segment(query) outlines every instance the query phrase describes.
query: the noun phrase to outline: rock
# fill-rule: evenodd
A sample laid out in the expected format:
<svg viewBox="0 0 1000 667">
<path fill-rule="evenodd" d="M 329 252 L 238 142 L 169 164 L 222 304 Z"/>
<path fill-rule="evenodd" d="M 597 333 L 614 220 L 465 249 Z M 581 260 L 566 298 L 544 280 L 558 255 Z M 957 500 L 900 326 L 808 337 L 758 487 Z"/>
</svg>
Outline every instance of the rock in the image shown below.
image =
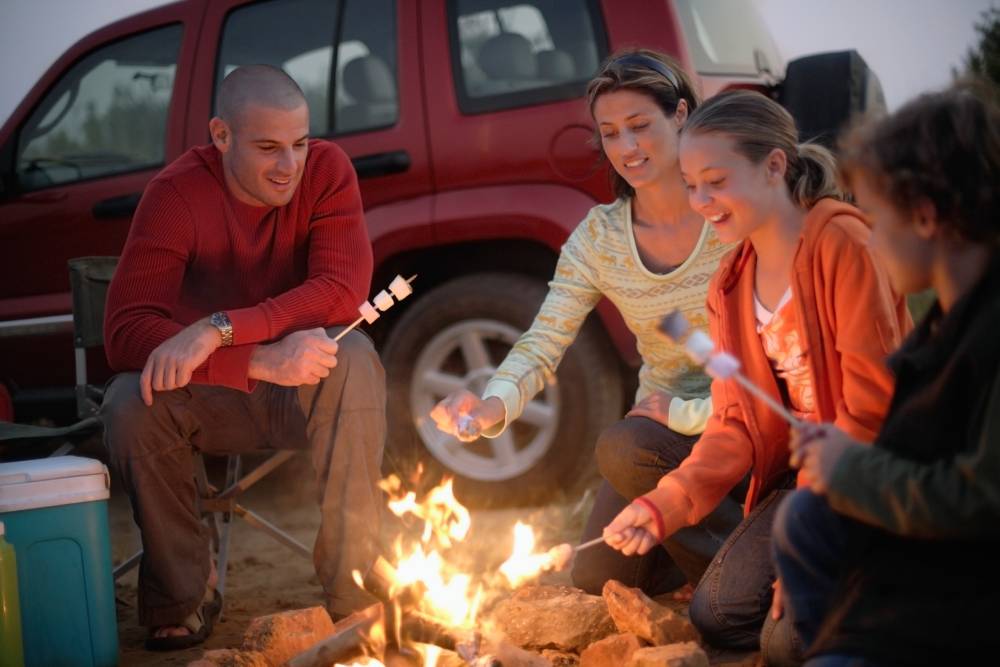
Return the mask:
<svg viewBox="0 0 1000 667">
<path fill-rule="evenodd" d="M 235 649 L 216 649 L 205 651 L 200 659 L 189 663 L 187 667 L 275 667 L 274 663 L 270 662 L 265 655 L 257 651 L 246 651 Z"/>
<path fill-rule="evenodd" d="M 542 657 L 549 661 L 551 667 L 579 667 L 581 658 L 578 655 L 571 653 L 549 649 L 541 650 Z"/>
<path fill-rule="evenodd" d="M 497 648 L 495 652 L 495 657 L 503 667 L 551 667 L 551 663 L 539 654 L 518 647 L 513 644 L 506 642 L 502 642 Z"/>
<path fill-rule="evenodd" d="M 630 633 L 613 635 L 594 643 L 582 652 L 580 659 L 580 667 L 618 667 L 627 663 L 634 652 L 646 645 L 637 635 Z"/>
<path fill-rule="evenodd" d="M 687 641 L 697 641 L 700 637 L 690 621 L 652 600 L 637 588 L 630 588 L 615 580 L 610 580 L 605 584 L 602 593 L 609 612 L 618 630 L 624 633 L 633 633 L 654 645 L 664 645 Z"/>
<path fill-rule="evenodd" d="M 550 649 L 577 653 L 593 643 L 615 633 L 615 628 L 603 598 L 589 595 L 578 589 L 565 586 L 530 586 L 522 588 L 496 606 L 492 615 L 497 627 L 506 634 L 509 641 L 521 647 L 539 650 Z"/>
<path fill-rule="evenodd" d="M 709 661 L 705 652 L 695 642 L 687 642 L 668 645 L 642 648 L 634 652 L 629 662 L 625 663 L 626 667 L 709 667 Z"/>
<path fill-rule="evenodd" d="M 280 665 L 334 633 L 334 626 L 324 607 L 317 606 L 308 608 L 277 613 L 253 619 L 245 633 L 242 646 L 243 651 L 259 651 L 274 665 Z"/>
</svg>

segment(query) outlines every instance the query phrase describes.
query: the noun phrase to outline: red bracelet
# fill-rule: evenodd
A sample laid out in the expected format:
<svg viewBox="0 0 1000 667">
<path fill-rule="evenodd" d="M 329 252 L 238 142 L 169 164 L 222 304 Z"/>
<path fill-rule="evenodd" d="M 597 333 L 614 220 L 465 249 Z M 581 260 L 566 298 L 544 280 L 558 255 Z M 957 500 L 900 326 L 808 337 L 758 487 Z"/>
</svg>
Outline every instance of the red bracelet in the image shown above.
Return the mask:
<svg viewBox="0 0 1000 667">
<path fill-rule="evenodd" d="M 633 502 L 638 504 L 646 508 L 651 513 L 656 525 L 658 535 L 654 535 L 660 543 L 666 538 L 666 528 L 662 513 L 660 511 L 651 500 L 643 496 L 636 498 Z"/>
</svg>

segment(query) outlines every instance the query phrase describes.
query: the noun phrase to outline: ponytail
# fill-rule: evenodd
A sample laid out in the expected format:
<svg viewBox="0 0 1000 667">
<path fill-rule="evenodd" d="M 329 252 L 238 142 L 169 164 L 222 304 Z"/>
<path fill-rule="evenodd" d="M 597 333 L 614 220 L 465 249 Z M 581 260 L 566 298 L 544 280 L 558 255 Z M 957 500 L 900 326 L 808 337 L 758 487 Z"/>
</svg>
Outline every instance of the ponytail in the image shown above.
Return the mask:
<svg viewBox="0 0 1000 667">
<path fill-rule="evenodd" d="M 796 159 L 789 161 L 789 166 L 786 172 L 786 180 L 792 200 L 800 207 L 806 210 L 811 209 L 820 199 L 828 197 L 840 199 L 842 194 L 838 186 L 836 160 L 833 154 L 823 146 L 813 143 L 804 143 L 795 146 Z"/>
</svg>

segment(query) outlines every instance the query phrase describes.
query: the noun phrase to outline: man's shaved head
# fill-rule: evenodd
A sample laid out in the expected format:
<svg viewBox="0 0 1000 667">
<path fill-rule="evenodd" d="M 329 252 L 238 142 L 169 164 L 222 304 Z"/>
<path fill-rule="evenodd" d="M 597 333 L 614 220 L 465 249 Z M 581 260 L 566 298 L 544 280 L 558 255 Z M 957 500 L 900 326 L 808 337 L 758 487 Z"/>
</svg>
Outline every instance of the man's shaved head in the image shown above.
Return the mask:
<svg viewBox="0 0 1000 667">
<path fill-rule="evenodd" d="M 296 82 L 280 68 L 269 65 L 258 64 L 239 67 L 226 76 L 220 87 L 217 102 L 217 114 L 232 128 L 238 127 L 244 113 L 248 107 L 259 106 L 271 109 L 292 110 L 306 103 L 305 96 Z"/>
</svg>

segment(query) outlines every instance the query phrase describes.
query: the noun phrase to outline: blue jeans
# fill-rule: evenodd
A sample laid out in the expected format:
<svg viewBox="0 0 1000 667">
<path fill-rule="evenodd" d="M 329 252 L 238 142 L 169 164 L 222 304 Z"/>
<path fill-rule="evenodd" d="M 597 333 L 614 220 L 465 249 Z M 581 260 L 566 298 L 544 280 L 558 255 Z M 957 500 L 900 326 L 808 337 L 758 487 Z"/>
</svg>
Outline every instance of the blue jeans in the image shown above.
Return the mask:
<svg viewBox="0 0 1000 667">
<path fill-rule="evenodd" d="M 770 617 L 775 575 L 771 560 L 771 530 L 778 504 L 791 491 L 779 488 L 766 496 L 741 522 L 718 551 L 695 590 L 689 612 L 691 621 L 710 645 L 727 648 L 750 650 L 760 648 L 769 663 L 781 664 L 784 660 L 776 660 L 774 656 L 794 655 L 797 651 L 794 635 L 785 617 L 775 623 Z M 763 634 L 766 619 L 769 625 Z"/>
<path fill-rule="evenodd" d="M 603 544 L 581 552 L 575 557 L 571 574 L 574 585 L 592 594 L 600 595 L 604 584 L 612 578 L 632 587 L 638 587 L 651 597 L 674 590 L 688 581 L 696 585 L 727 537 L 743 518 L 739 502 L 746 493 L 745 487 L 735 489 L 716 509 L 699 524 L 680 530 L 661 547 L 656 547 L 643 556 L 626 556 Z M 628 417 L 612 425 L 599 436 L 595 454 L 600 473 L 604 478 L 580 541 L 586 541 L 600 536 L 604 527 L 635 498 L 652 490 L 663 476 L 677 467 L 689 454 L 698 437 L 679 434 L 653 420 L 643 417 Z"/>
<path fill-rule="evenodd" d="M 803 488 L 789 495 L 778 510 L 773 529 L 773 558 L 782 583 L 785 612 L 790 618 L 803 647 L 807 648 L 815 640 L 828 609 L 839 577 L 847 542 L 846 520 L 831 509 L 826 499 Z M 840 665 L 870 665 L 856 657 L 844 656 L 819 656 L 808 663 L 817 667 Z"/>
</svg>

